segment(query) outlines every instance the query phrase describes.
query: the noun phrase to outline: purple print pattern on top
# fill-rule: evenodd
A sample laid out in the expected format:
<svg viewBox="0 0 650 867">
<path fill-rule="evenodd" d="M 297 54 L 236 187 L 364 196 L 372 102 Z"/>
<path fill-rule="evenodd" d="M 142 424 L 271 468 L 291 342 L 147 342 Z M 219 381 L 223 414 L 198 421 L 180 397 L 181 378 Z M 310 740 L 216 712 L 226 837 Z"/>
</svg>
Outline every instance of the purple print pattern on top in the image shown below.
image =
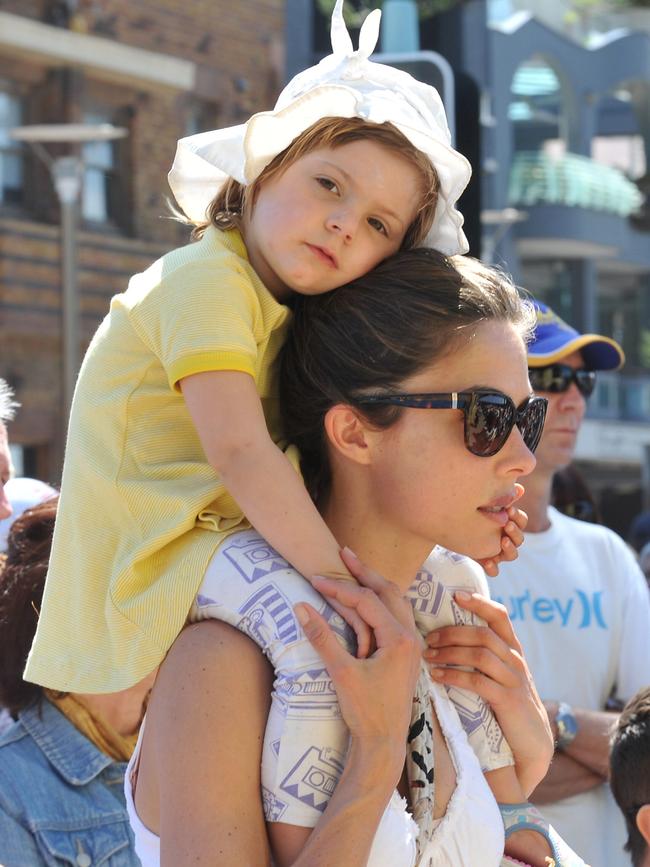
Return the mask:
<svg viewBox="0 0 650 867">
<path fill-rule="evenodd" d="M 477 575 L 478 564 L 460 555 L 437 546 L 423 569 L 419 572 L 409 593 L 417 626 L 422 635 L 444 626 L 473 625 L 483 625 L 484 621 L 472 613 L 459 607 L 454 598 L 454 593 L 460 590 L 472 593 L 478 590 Z M 484 771 L 512 763 L 511 753 L 500 728 L 488 703 L 476 694 L 465 689 L 449 686 L 447 692 L 457 711 L 464 729 Z"/>
<path fill-rule="evenodd" d="M 355 636 L 347 624 L 304 579 L 253 530 L 246 530 L 229 537 L 212 559 L 190 614 L 190 620 L 218 619 L 231 624 L 255 641 L 273 665 L 275 677 L 264 740 L 261 775 L 265 818 L 312 828 L 321 816 L 341 774 L 349 738 L 329 674 L 301 630 L 292 609 L 298 601 L 307 601 L 318 610 L 350 653 L 355 653 Z M 454 602 L 453 593 L 458 589 L 473 591 L 482 589 L 477 576 L 478 565 L 438 547 L 432 554 L 409 591 L 418 627 L 424 633 L 441 626 L 475 621 Z M 488 706 L 475 695 L 464 690 L 448 690 L 483 768 L 499 767 L 510 763 L 507 745 Z"/>
<path fill-rule="evenodd" d="M 248 533 L 238 533 L 228 539 L 224 544 L 222 550 L 224 555 L 248 583 L 253 583 L 277 571 L 291 568 L 288 562 L 283 558 L 266 542 L 256 532 L 253 537 Z"/>
</svg>

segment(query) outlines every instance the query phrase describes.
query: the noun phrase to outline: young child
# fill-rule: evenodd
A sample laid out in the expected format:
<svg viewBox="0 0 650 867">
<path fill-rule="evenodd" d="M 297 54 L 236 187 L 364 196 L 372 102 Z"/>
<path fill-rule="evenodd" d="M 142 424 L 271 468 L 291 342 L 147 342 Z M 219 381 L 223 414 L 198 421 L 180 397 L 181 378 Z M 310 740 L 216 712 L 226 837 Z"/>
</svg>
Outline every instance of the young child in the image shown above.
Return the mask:
<svg viewBox="0 0 650 867">
<path fill-rule="evenodd" d="M 338 0 L 332 24 L 333 55 L 290 81 L 272 111 L 255 115 L 245 125 L 182 139 L 170 177 L 171 188 L 189 220 L 199 223 L 196 242 L 171 252 L 131 280 L 126 292 L 115 297 L 84 358 L 72 407 L 59 509 L 43 605 L 24 678 L 56 690 L 94 693 L 124 690 L 156 668 L 188 618 L 209 563 L 227 538 L 252 525 L 277 552 L 305 575 L 346 576 L 337 544 L 317 512 L 299 477 L 295 453 L 283 450 L 271 369 L 288 324 L 291 293 L 322 294 L 358 277 L 401 248 L 425 244 L 450 255 L 468 249 L 455 203 L 469 180 L 470 164 L 451 147 L 443 106 L 435 90 L 390 67 L 368 62 L 377 39 L 379 14 L 368 16 L 355 53 L 342 20 L 342 0 Z M 512 800 L 522 800 L 514 772 Z M 513 544 L 504 542 L 504 556 L 512 556 Z"/>
<path fill-rule="evenodd" d="M 624 817 L 628 838 L 625 848 L 634 867 L 649 867 L 650 863 L 650 686 L 640 689 L 625 706 L 617 720 L 612 735 L 610 753 L 610 783 L 613 795 Z"/>
</svg>

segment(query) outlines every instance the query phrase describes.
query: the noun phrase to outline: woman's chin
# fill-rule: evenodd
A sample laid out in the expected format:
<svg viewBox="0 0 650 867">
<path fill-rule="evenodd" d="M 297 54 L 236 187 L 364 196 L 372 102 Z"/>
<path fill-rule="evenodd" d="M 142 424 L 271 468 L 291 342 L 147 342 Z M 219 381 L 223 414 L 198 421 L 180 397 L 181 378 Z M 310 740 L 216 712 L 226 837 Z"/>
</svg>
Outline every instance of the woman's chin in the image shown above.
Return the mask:
<svg viewBox="0 0 650 867">
<path fill-rule="evenodd" d="M 472 539 L 458 539 L 456 545 L 452 544 L 443 545 L 448 549 L 468 557 L 473 560 L 482 561 L 489 559 L 496 558 L 501 552 L 500 544 L 501 544 L 500 533 L 498 538 L 480 539 L 476 537 Z"/>
</svg>

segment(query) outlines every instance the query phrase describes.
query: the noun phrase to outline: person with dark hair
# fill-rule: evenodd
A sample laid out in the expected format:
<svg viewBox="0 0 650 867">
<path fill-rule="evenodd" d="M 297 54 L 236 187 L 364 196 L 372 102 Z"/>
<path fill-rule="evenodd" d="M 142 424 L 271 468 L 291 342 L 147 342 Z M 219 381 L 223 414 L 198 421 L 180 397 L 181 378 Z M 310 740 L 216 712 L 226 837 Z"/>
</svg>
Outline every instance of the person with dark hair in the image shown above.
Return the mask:
<svg viewBox="0 0 650 867">
<path fill-rule="evenodd" d="M 650 540 L 650 511 L 642 511 L 633 519 L 628 532 L 628 542 L 638 554 L 641 550 Z"/>
<path fill-rule="evenodd" d="M 553 476 L 551 494 L 551 503 L 554 508 L 570 517 L 591 523 L 601 523 L 601 518 L 597 503 L 583 476 L 572 463 L 564 467 L 560 468 Z"/>
<path fill-rule="evenodd" d="M 33 638 L 42 597 L 58 501 L 52 498 L 20 515 L 11 526 L 6 562 L 0 571 L 0 704 L 16 721 L 0 735 L 0 863 L 6 867 L 40 867 L 101 864 L 111 867 L 139 867 L 124 802 L 122 784 L 126 763 L 132 751 L 152 678 L 118 694 L 95 696 L 51 692 L 22 679 L 25 660 Z"/>
<path fill-rule="evenodd" d="M 639 553 L 639 565 L 645 577 L 649 587 L 650 587 L 650 540 L 642 547 Z"/>
<path fill-rule="evenodd" d="M 611 742 L 609 765 L 610 769 L 610 783 L 613 795 L 625 821 L 628 837 L 625 849 L 630 854 L 633 867 L 650 867 L 650 686 L 642 689 L 627 703 L 617 720 Z"/>
<path fill-rule="evenodd" d="M 437 581 L 438 557 L 462 559 L 450 549 L 480 559 L 497 554 L 519 477 L 531 471 L 544 417 L 544 400 L 532 398 L 526 372 L 524 339 L 531 324 L 531 310 L 503 276 L 474 262 L 419 249 L 383 262 L 373 273 L 327 295 L 294 300 L 292 326 L 282 354 L 279 376 L 285 436 L 298 446 L 305 483 L 327 525 L 366 562 L 390 579 L 386 582 L 345 549 L 345 563 L 364 586 L 317 578 L 313 587 L 253 529 L 234 535 L 210 562 L 190 620 L 210 620 L 187 628 L 162 664 L 126 782 L 127 801 L 143 865 L 188 864 L 205 859 L 216 865 L 242 863 L 289 865 L 344 864 L 348 867 L 497 867 L 503 859 L 504 841 L 525 830 L 540 841 L 531 864 L 581 865 L 529 804 L 505 805 L 501 815 L 447 692 L 440 685 L 471 690 L 489 703 L 514 754 L 515 772 L 526 796 L 544 774 L 550 752 L 549 727 L 504 609 L 485 599 Z M 485 627 L 453 625 L 441 631 L 439 644 L 426 655 L 431 666 L 414 670 L 413 623 L 402 608 L 405 593 L 417 616 L 434 614 L 447 593 L 462 625 L 467 614 L 483 616 Z M 368 659 L 355 658 L 353 637 L 328 604 L 332 599 L 350 606 L 373 628 L 378 648 Z M 276 671 L 270 711 L 263 692 L 271 673 L 242 633 L 261 647 Z M 214 610 L 237 631 L 212 620 Z"/>
</svg>

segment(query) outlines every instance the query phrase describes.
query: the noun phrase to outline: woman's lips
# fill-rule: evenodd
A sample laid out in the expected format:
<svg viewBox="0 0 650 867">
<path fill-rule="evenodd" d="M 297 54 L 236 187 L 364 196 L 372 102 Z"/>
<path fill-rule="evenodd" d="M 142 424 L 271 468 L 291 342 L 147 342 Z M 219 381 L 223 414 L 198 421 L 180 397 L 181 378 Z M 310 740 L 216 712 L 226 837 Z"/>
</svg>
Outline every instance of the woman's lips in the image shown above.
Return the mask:
<svg viewBox="0 0 650 867">
<path fill-rule="evenodd" d="M 506 507 L 479 507 L 478 511 L 487 518 L 493 521 L 502 527 L 508 522 L 509 518 Z"/>
<path fill-rule="evenodd" d="M 515 500 L 518 499 L 519 491 L 494 499 L 487 504 L 476 509 L 487 518 L 493 521 L 502 527 L 509 521 L 508 510 Z"/>
</svg>

